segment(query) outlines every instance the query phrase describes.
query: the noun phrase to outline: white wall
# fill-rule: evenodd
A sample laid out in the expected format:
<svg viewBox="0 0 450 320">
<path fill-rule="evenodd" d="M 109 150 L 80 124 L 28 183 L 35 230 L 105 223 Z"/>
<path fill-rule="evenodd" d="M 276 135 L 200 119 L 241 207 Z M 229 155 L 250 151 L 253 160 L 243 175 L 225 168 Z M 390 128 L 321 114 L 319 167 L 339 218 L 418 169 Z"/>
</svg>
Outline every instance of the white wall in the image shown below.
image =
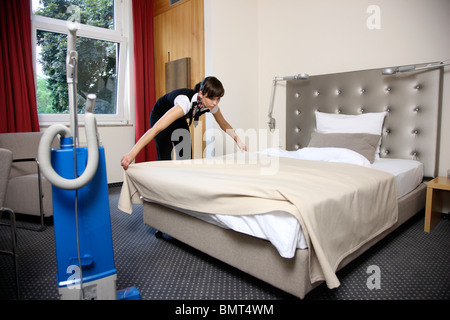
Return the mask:
<svg viewBox="0 0 450 320">
<path fill-rule="evenodd" d="M 444 0 L 268 0 L 205 0 L 205 45 L 206 75 L 215 75 L 224 83 L 226 93 L 220 104 L 222 113 L 235 129 L 267 129 L 267 118 L 272 80 L 274 76 L 292 75 L 303 72 L 313 75 L 402 65 L 450 59 L 450 44 L 447 33 L 450 28 L 450 0 Z M 130 94 L 127 98 L 129 125 L 99 126 L 100 136 L 106 151 L 108 178 L 109 183 L 122 181 L 123 174 L 119 159 L 134 146 L 134 104 L 133 67 L 128 80 Z M 442 123 L 440 174 L 445 175 L 450 166 L 450 66 L 445 71 Z M 284 144 L 285 116 L 285 95 L 284 84 L 280 83 L 277 88 L 274 115 L 277 120 L 282 145 Z M 370 15 L 366 11 L 369 6 L 375 4 L 381 8 L 381 29 L 369 30 L 365 24 Z M 234 146 L 233 142 L 223 134 L 215 132 L 216 154 L 231 152 L 230 148 L 225 150 L 224 144 Z M 133 65 L 133 42 L 130 36 L 128 46 L 131 67 Z M 208 117 L 208 126 L 219 130 L 212 117 Z M 128 25 L 132 26 L 131 9 L 128 13 Z"/>
<path fill-rule="evenodd" d="M 205 0 L 205 76 L 212 75 L 218 77 L 225 87 L 225 94 L 220 103 L 221 112 L 233 128 L 246 130 L 258 127 L 258 88 L 256 84 L 258 80 L 258 42 L 257 35 L 258 29 L 257 0 L 227 0 L 221 1 Z M 207 116 L 207 128 L 219 131 L 215 136 L 215 155 L 234 151 L 234 140 L 222 133 L 211 115 Z"/>
<path fill-rule="evenodd" d="M 447 38 L 450 27 L 450 1 L 446 0 L 304 0 L 205 0 L 206 57 L 207 72 L 215 75 L 224 81 L 227 91 L 220 108 L 234 128 L 267 128 L 267 117 L 273 76 L 293 75 L 302 72 L 312 75 L 412 64 L 450 59 L 450 43 Z M 445 175 L 450 166 L 450 128 L 448 124 L 450 117 L 450 67 L 446 68 L 444 79 L 440 168 L 440 175 Z M 277 88 L 274 114 L 283 144 L 285 131 L 285 95 L 284 84 L 280 83 Z M 380 29 L 369 29 L 366 22 L 372 14 L 366 11 L 371 4 L 380 7 Z"/>
</svg>

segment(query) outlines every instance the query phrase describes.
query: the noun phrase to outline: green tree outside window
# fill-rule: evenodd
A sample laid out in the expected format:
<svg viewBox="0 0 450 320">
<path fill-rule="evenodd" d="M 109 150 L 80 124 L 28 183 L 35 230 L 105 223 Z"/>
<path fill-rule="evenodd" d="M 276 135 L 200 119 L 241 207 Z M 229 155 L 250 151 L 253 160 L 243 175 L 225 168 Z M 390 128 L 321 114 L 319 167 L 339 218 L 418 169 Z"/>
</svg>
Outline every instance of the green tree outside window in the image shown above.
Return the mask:
<svg viewBox="0 0 450 320">
<path fill-rule="evenodd" d="M 94 92 L 97 96 L 95 107 L 95 114 L 112 114 L 116 113 L 117 87 L 117 65 L 119 49 L 119 44 L 94 38 L 77 37 L 78 64 L 78 113 L 84 113 L 84 108 L 87 95 Z M 67 35 L 43 30 L 37 30 L 36 41 L 40 52 L 38 60 L 43 74 L 37 76 L 37 97 L 39 113 L 68 113 L 68 95 L 66 73 Z M 82 28 L 83 24 L 114 30 L 114 0 L 75 0 L 71 1 L 59 0 L 39 0 L 40 6 L 33 14 L 63 20 L 69 20 L 73 13 L 67 10 L 70 6 L 75 6 L 79 11 L 79 20 Z"/>
</svg>

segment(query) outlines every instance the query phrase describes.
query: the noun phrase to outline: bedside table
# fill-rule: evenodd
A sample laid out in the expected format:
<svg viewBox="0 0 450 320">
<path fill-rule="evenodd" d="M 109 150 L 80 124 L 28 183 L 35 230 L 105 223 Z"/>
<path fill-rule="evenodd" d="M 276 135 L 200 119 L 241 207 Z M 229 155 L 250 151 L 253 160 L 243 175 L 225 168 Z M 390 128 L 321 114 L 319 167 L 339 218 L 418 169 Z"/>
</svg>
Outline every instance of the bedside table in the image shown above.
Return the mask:
<svg viewBox="0 0 450 320">
<path fill-rule="evenodd" d="M 450 196 L 450 178 L 440 176 L 428 182 L 427 185 L 426 205 L 425 218 L 424 231 L 429 232 L 435 227 L 440 220 L 441 214 L 440 210 L 442 205 L 442 200 L 444 196 Z"/>
</svg>

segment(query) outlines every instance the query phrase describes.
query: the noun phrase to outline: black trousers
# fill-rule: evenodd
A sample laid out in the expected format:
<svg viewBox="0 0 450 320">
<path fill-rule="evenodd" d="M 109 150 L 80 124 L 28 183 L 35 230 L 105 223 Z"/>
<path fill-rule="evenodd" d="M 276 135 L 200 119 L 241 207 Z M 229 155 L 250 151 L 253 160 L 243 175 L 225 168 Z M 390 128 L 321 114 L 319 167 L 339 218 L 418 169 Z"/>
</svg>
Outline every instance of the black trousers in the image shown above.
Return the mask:
<svg viewBox="0 0 450 320">
<path fill-rule="evenodd" d="M 172 154 L 174 153 L 177 160 L 191 159 L 192 157 L 191 138 L 188 125 L 184 116 L 176 120 L 154 138 L 156 144 L 157 154 L 157 160 L 172 160 Z M 163 104 L 158 100 L 152 110 L 150 117 L 150 126 L 153 127 L 156 122 L 173 106 L 167 106 Z"/>
</svg>

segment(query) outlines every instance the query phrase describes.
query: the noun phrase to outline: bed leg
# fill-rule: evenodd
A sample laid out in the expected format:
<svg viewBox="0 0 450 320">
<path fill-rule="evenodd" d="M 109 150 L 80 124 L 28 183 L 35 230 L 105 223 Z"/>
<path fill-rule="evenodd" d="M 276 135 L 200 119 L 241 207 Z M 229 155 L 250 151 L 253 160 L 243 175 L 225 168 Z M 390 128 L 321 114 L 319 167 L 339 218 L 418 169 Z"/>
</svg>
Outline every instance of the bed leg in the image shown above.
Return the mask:
<svg viewBox="0 0 450 320">
<path fill-rule="evenodd" d="M 156 234 L 155 232 L 155 236 L 158 240 L 159 239 L 163 237 L 163 233 L 161 231 L 157 230 Z"/>
</svg>

